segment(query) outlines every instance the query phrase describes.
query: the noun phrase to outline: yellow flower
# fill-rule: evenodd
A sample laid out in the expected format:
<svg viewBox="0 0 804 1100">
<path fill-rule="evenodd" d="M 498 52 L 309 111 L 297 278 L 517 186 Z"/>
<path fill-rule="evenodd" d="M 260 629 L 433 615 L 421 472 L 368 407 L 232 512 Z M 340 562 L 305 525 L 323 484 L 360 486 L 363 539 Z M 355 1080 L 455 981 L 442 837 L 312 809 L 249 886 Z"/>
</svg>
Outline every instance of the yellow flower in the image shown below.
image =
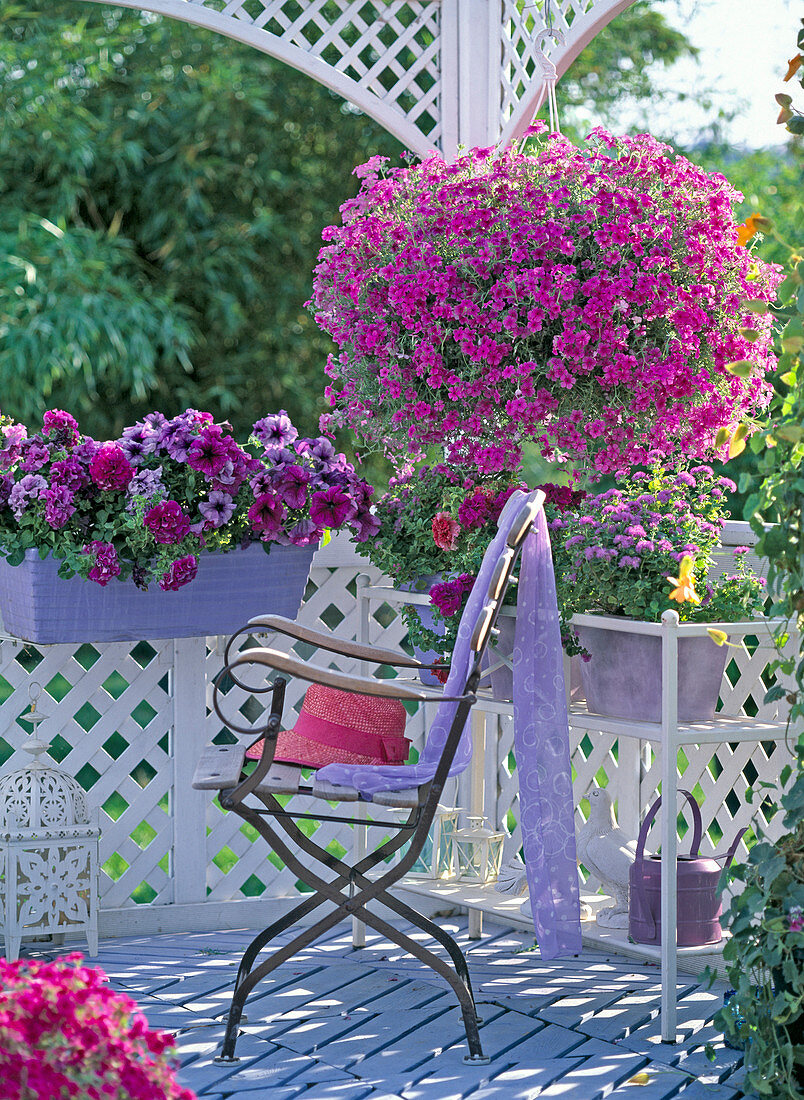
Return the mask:
<svg viewBox="0 0 804 1100">
<path fill-rule="evenodd" d="M 669 593 L 669 598 L 680 603 L 691 602 L 700 605 L 701 601 L 696 592 L 692 573 L 694 562 L 692 556 L 686 555 L 679 564 L 679 577 L 667 577 L 668 581 L 676 587 Z"/>
</svg>

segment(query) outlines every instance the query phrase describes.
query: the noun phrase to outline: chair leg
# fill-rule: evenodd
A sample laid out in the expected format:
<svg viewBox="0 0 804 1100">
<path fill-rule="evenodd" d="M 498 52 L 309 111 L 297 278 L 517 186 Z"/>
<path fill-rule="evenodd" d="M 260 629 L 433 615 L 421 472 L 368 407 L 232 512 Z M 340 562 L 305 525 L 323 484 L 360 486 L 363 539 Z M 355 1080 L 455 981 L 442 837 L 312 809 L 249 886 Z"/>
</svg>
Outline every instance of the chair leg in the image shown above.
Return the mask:
<svg viewBox="0 0 804 1100">
<path fill-rule="evenodd" d="M 474 1000 L 471 980 L 466 959 L 463 952 L 453 938 L 442 928 L 393 895 L 389 894 L 383 897 L 383 904 L 411 923 L 417 926 L 442 945 L 449 954 L 455 967 L 456 972 Z"/>
<path fill-rule="evenodd" d="M 341 904 L 335 913 L 359 918 L 441 975 L 455 991 L 463 1016 L 470 1052 L 467 1061 L 474 1064 L 485 1064 L 489 1061 L 483 1054 L 478 1032 L 479 1023 L 468 968 L 463 953 L 449 934 L 388 893 L 381 883 L 395 875 L 395 870 L 373 882 L 363 873 L 382 860 L 384 853 L 373 859 L 374 853 L 363 858 L 353 869 L 303 835 L 303 849 L 313 857 L 317 848 L 319 860 L 336 872 L 341 883 L 352 882 L 361 889 L 355 898 L 346 898 L 336 883 L 325 883 L 307 869 L 278 836 L 273 843 L 274 850 L 293 871 L 313 884 L 333 902 Z M 369 892 L 372 898 L 410 920 L 444 946 L 455 965 L 454 971 L 439 957 L 367 910 L 361 900 L 361 894 Z M 279 819 L 284 831 L 293 838 L 299 829 L 291 819 Z M 272 832 L 266 822 L 262 824 L 265 832 Z M 254 983 L 260 979 L 256 970 L 253 975 Z M 268 972 L 263 963 L 261 976 Z"/>
<path fill-rule="evenodd" d="M 310 896 L 282 917 L 275 921 L 256 936 L 246 949 L 241 960 L 235 982 L 236 989 L 250 972 L 255 960 L 264 947 L 273 939 L 292 926 L 324 902 L 325 898 L 320 898 L 315 894 Z"/>
<path fill-rule="evenodd" d="M 476 1064 L 486 1064 L 478 1031 L 478 1020 L 466 962 L 461 951 L 449 935 L 386 892 L 385 881 L 392 885 L 397 879 L 397 867 L 376 881 L 366 878 L 364 874 L 385 857 L 387 844 L 363 859 L 353 868 L 322 848 L 301 832 L 292 819 L 282 817 L 275 820 L 293 841 L 299 844 L 303 852 L 328 868 L 336 877 L 334 881 L 326 881 L 312 871 L 274 830 L 262 816 L 241 803 L 235 809 L 238 814 L 255 826 L 283 862 L 296 874 L 318 892 L 298 909 L 309 906 L 308 912 L 327 899 L 337 906 L 332 912 L 273 953 L 271 957 L 251 972 L 250 967 L 259 950 L 255 950 L 247 965 L 243 959 L 234 992 L 222 1051 L 217 1060 L 227 1062 L 236 1061 L 235 1051 L 238 1029 L 245 1000 L 256 984 L 270 972 L 346 917 L 356 916 L 439 974 L 454 990 L 461 1009 L 470 1052 L 466 1061 Z M 407 917 L 442 944 L 455 964 L 454 970 L 443 960 L 366 909 L 365 902 L 376 900 Z M 268 942 L 270 929 L 265 929 L 247 950 L 249 954 L 259 941 Z M 344 892 L 351 884 L 358 887 L 357 895 L 351 898 Z M 267 806 L 272 796 L 262 799 Z"/>
<path fill-rule="evenodd" d="M 461 1011 L 469 1048 L 469 1055 L 464 1057 L 465 1063 L 479 1065 L 488 1064 L 490 1060 L 483 1052 L 479 1034 L 479 1021 L 471 990 L 456 972 L 442 959 L 390 925 L 380 917 L 362 906 L 354 906 L 354 914 L 371 927 L 437 972 L 446 980 L 456 994 Z M 376 899 L 386 905 L 393 900 L 389 894 Z"/>
</svg>

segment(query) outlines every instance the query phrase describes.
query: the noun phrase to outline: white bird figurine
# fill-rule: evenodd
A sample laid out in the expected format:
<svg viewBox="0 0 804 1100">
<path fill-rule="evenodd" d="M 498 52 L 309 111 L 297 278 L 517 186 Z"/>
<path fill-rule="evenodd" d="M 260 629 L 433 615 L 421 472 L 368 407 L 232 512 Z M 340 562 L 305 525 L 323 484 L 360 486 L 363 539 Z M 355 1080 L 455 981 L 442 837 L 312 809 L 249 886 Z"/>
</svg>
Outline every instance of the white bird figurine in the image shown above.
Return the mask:
<svg viewBox="0 0 804 1100">
<path fill-rule="evenodd" d="M 614 899 L 614 904 L 598 911 L 596 921 L 601 927 L 616 928 L 628 928 L 629 869 L 635 858 L 637 841 L 631 839 L 617 824 L 611 796 L 604 788 L 594 788 L 589 792 L 590 814 L 588 819 L 578 832 L 576 843 L 578 861 L 600 880 L 605 890 Z"/>
</svg>

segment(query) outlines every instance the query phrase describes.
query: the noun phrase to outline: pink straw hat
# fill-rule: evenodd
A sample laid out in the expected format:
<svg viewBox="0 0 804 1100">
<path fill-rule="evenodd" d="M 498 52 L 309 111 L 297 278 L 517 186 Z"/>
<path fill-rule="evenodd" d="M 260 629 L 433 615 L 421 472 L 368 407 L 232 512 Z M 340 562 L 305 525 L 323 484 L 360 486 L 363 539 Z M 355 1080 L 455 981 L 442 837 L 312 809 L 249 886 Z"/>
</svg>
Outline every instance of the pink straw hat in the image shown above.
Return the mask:
<svg viewBox="0 0 804 1100">
<path fill-rule="evenodd" d="M 316 768 L 332 763 L 365 764 L 403 764 L 407 758 L 411 742 L 404 735 L 407 713 L 401 701 L 348 692 L 313 683 L 306 693 L 299 716 L 292 730 L 278 733 L 275 761 Z M 262 751 L 262 740 L 248 750 L 247 756 L 258 759 Z"/>
</svg>

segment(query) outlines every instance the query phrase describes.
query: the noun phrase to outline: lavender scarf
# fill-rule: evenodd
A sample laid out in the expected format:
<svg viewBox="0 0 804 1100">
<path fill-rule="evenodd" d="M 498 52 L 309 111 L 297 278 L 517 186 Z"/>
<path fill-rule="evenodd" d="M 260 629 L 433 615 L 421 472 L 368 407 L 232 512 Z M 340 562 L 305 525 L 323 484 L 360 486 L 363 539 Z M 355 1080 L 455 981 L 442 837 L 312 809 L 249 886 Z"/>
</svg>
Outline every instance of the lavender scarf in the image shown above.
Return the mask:
<svg viewBox="0 0 804 1100">
<path fill-rule="evenodd" d="M 581 950 L 578 878 L 575 851 L 572 786 L 561 644 L 550 543 L 544 513 L 538 513 L 536 530 L 528 536 L 523 551 L 518 592 L 514 661 L 514 705 L 515 751 L 520 787 L 520 822 L 535 928 L 543 959 Z M 335 784 L 352 786 L 368 797 L 378 791 L 415 788 L 433 777 L 458 704 L 444 701 L 439 706 L 424 748 L 416 765 L 392 766 L 331 764 L 320 770 L 319 777 Z M 506 538 L 524 500 L 524 494 L 514 494 L 500 518 L 498 532 L 489 547 L 461 619 L 445 695 L 462 693 L 471 664 L 470 638 L 485 600 L 493 568 L 505 548 Z M 449 775 L 460 774 L 471 761 L 472 741 L 467 721 Z"/>
</svg>

